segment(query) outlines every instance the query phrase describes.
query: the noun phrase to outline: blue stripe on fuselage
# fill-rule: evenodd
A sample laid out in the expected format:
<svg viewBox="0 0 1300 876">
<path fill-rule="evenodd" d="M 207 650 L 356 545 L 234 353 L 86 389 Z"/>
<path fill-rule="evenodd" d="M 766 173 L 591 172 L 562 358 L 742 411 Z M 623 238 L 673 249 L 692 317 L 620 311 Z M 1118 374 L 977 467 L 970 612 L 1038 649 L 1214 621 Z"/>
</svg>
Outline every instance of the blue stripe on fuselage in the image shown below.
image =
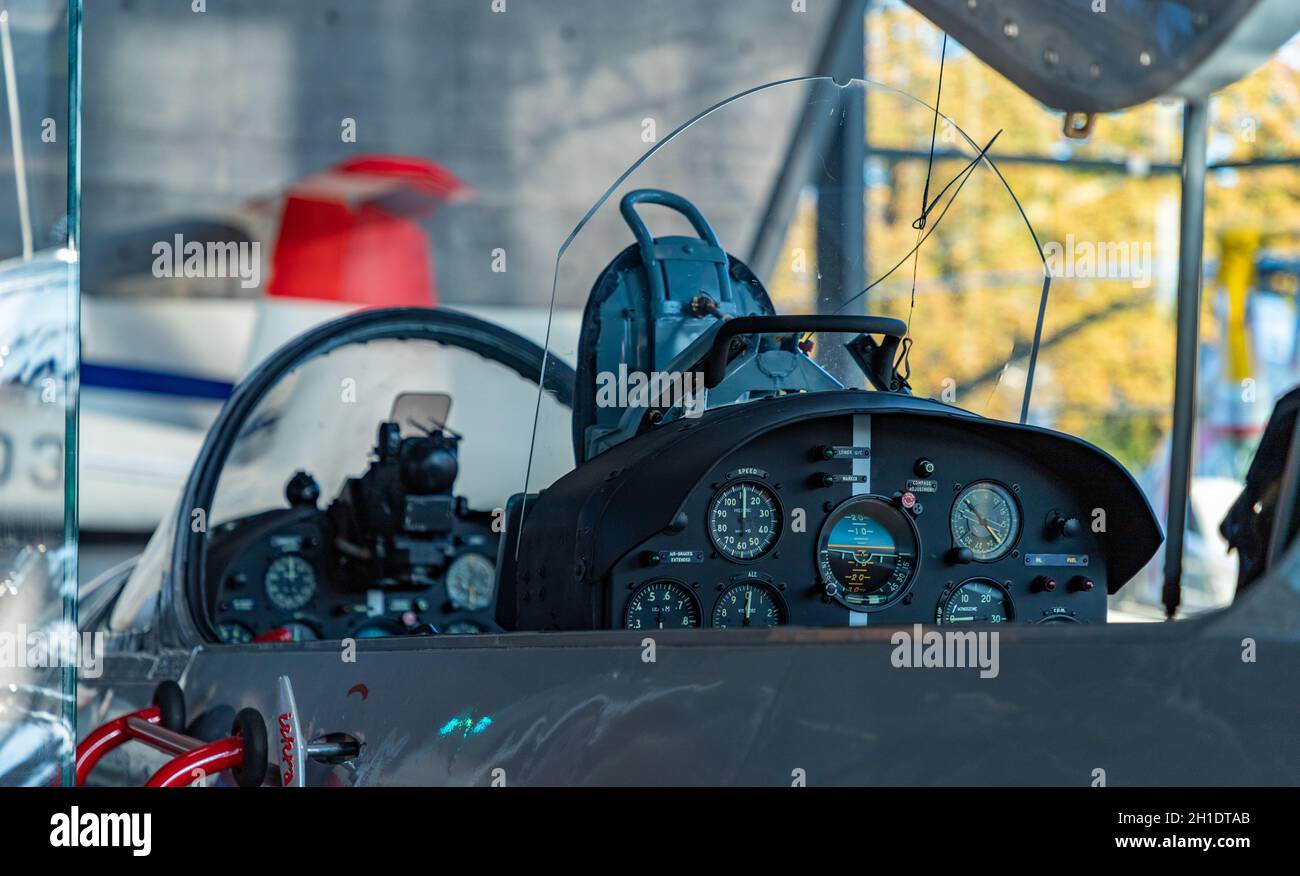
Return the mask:
<svg viewBox="0 0 1300 876">
<path fill-rule="evenodd" d="M 226 401 L 233 389 L 232 383 L 189 375 L 136 368 L 88 363 L 82 363 L 80 370 L 80 381 L 83 388 L 111 389 L 138 393 L 205 400 Z"/>
</svg>

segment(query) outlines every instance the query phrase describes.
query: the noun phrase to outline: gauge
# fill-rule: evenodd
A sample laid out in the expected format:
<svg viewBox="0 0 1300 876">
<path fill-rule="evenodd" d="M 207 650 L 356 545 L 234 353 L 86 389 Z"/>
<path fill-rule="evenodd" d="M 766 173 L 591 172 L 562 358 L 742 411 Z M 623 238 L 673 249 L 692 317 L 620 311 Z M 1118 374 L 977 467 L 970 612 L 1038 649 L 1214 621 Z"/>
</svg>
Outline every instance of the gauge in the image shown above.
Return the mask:
<svg viewBox="0 0 1300 876">
<path fill-rule="evenodd" d="M 295 642 L 310 641 L 316 640 L 320 638 L 319 634 L 315 628 L 311 625 L 300 621 L 291 621 L 281 625 L 282 629 L 288 631 L 291 636 L 290 640 Z"/>
<path fill-rule="evenodd" d="M 317 584 L 315 570 L 307 560 L 298 554 L 285 554 L 275 559 L 268 568 L 265 575 L 265 589 L 269 600 L 274 607 L 282 611 L 295 611 L 305 606 L 315 593 Z"/>
<path fill-rule="evenodd" d="M 760 582 L 744 582 L 733 585 L 723 591 L 714 607 L 712 615 L 712 627 L 719 628 L 769 627 L 781 625 L 787 622 L 786 608 L 782 599 L 770 585 Z"/>
<path fill-rule="evenodd" d="M 475 634 L 483 633 L 482 627 L 475 623 L 467 621 L 457 621 L 447 625 L 441 630 L 445 634 L 454 635 Z"/>
<path fill-rule="evenodd" d="M 1010 596 L 1001 584 L 986 578 L 973 578 L 963 582 L 941 599 L 937 611 L 936 621 L 941 624 L 970 623 L 1004 623 L 1014 619 L 1014 607 Z"/>
<path fill-rule="evenodd" d="M 754 560 L 766 554 L 775 544 L 780 534 L 782 524 L 780 507 L 774 493 L 765 485 L 752 481 L 740 481 L 722 488 L 711 500 L 708 511 L 708 533 L 716 549 L 729 559 L 740 561 Z"/>
<path fill-rule="evenodd" d="M 823 526 L 818 543 L 818 561 L 822 582 L 828 595 L 854 611 L 870 611 L 885 607 L 904 595 L 914 578 L 919 556 L 919 539 L 913 522 L 891 502 L 878 496 L 859 496 L 847 500 L 832 512 Z"/>
<path fill-rule="evenodd" d="M 496 582 L 495 563 L 481 553 L 467 552 L 457 557 L 450 565 L 446 578 L 446 588 L 449 601 L 457 608 L 474 611 L 481 610 L 490 606 L 495 592 Z"/>
<path fill-rule="evenodd" d="M 633 592 L 628 601 L 624 621 L 625 627 L 632 630 L 690 628 L 700 626 L 700 610 L 695 597 L 687 586 L 677 581 L 662 579 L 646 583 Z"/>
<path fill-rule="evenodd" d="M 970 549 L 976 561 L 988 562 L 999 559 L 1007 554 L 1018 540 L 1021 524 L 1019 505 L 1009 489 L 999 484 L 989 481 L 979 481 L 964 488 L 954 503 L 950 519 L 952 534 L 956 546 Z"/>
<path fill-rule="evenodd" d="M 1077 624 L 1082 623 L 1077 617 L 1062 610 L 1054 610 L 1047 613 L 1039 620 L 1035 623 L 1044 624 L 1053 624 L 1066 623 Z"/>
<path fill-rule="evenodd" d="M 221 642 L 231 644 L 244 644 L 253 641 L 253 631 L 242 624 L 234 622 L 223 622 L 216 625 L 216 632 Z"/>
</svg>

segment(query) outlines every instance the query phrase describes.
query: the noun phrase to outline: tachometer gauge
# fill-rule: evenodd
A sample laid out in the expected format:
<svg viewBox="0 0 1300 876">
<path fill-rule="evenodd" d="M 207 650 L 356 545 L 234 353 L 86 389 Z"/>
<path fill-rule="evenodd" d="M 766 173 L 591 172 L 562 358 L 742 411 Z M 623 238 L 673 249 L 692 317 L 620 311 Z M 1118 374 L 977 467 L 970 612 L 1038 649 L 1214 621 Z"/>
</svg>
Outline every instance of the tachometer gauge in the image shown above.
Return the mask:
<svg viewBox="0 0 1300 876">
<path fill-rule="evenodd" d="M 633 592 L 628 601 L 624 619 L 625 628 L 635 630 L 692 628 L 701 626 L 700 610 L 694 595 L 687 586 L 677 581 L 662 579 L 646 583 Z"/>
<path fill-rule="evenodd" d="M 285 554 L 274 560 L 267 569 L 265 576 L 265 590 L 270 603 L 276 608 L 282 611 L 296 611 L 305 606 L 315 593 L 317 585 L 315 570 L 307 560 L 298 554 Z"/>
<path fill-rule="evenodd" d="M 987 562 L 999 559 L 1010 551 L 1019 538 L 1021 521 L 1019 505 L 1009 489 L 990 480 L 969 484 L 958 496 L 951 511 L 951 530 L 955 546 L 971 549 L 976 561 Z"/>
<path fill-rule="evenodd" d="M 773 492 L 766 485 L 753 481 L 740 481 L 725 486 L 713 497 L 708 509 L 708 533 L 716 549 L 727 558 L 738 561 L 751 561 L 764 555 L 776 544 L 782 525 L 780 506 Z"/>
<path fill-rule="evenodd" d="M 771 586 L 765 583 L 745 581 L 731 586 L 721 593 L 712 613 L 712 627 L 719 628 L 771 627 L 786 624 L 786 609 L 782 599 Z"/>
<path fill-rule="evenodd" d="M 859 496 L 847 500 L 832 512 L 823 526 L 818 543 L 818 563 L 822 581 L 828 595 L 853 611 L 873 611 L 888 606 L 905 594 L 915 576 L 919 554 L 919 538 L 912 520 L 885 498 L 874 496 Z"/>
<path fill-rule="evenodd" d="M 456 558 L 449 567 L 446 578 L 447 599 L 456 607 L 465 610 L 477 611 L 488 607 L 491 603 L 494 595 L 496 584 L 495 564 L 488 558 L 479 553 L 467 552 Z"/>
<path fill-rule="evenodd" d="M 935 619 L 940 624 L 975 623 L 1004 623 L 1014 619 L 1014 608 L 1011 597 L 1001 585 L 987 578 L 973 578 L 963 582 L 940 600 Z"/>
<path fill-rule="evenodd" d="M 217 623 L 215 629 L 220 641 L 229 644 L 245 644 L 251 642 L 253 638 L 253 631 L 242 624 L 234 622 Z"/>
</svg>

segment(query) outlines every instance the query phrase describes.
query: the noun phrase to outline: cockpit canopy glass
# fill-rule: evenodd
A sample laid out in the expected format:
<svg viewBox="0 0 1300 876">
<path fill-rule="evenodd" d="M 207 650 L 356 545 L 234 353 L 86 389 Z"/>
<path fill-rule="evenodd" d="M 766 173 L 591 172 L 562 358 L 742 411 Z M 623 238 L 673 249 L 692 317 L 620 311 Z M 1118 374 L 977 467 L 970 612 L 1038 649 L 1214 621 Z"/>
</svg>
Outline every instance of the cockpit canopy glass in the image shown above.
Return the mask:
<svg viewBox="0 0 1300 876">
<path fill-rule="evenodd" d="M 530 421 L 537 399 L 537 384 L 470 351 L 420 339 L 404 338 L 346 345 L 314 358 L 280 378 L 244 422 L 217 482 L 209 520 L 216 526 L 285 504 L 285 487 L 296 470 L 308 472 L 319 485 L 323 502 L 338 494 L 349 477 L 361 477 L 374 457 L 379 424 L 396 421 L 403 437 L 439 431 L 458 438 L 455 493 L 479 510 L 501 508 L 522 478 L 527 459 L 518 452 L 516 435 Z"/>
</svg>

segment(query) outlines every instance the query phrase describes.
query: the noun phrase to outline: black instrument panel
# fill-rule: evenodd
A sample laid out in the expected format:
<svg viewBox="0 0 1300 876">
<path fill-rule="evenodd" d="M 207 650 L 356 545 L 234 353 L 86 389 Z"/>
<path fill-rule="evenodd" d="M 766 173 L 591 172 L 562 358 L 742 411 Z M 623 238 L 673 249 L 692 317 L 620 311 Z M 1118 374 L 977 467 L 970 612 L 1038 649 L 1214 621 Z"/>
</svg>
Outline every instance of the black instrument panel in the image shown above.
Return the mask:
<svg viewBox="0 0 1300 876">
<path fill-rule="evenodd" d="M 453 490 L 459 471 L 459 435 L 436 426 L 444 420 L 451 400 L 431 394 L 405 394 L 394 403 L 394 416 L 402 416 L 412 427 L 408 435 L 396 419 L 379 423 L 373 455 L 364 473 L 346 478 L 340 490 L 322 510 L 320 483 L 306 470 L 295 471 L 284 483 L 284 506 L 225 522 L 214 529 L 205 543 L 203 606 L 217 640 L 228 643 L 384 637 L 408 634 L 462 634 L 500 631 L 495 619 L 500 541 L 493 512 L 475 510 Z M 414 415 L 419 408 L 433 420 L 426 426 Z"/>
<path fill-rule="evenodd" d="M 378 581 L 353 568 L 325 513 L 312 508 L 269 511 L 216 528 L 209 550 L 207 580 L 217 582 L 208 608 L 221 642 L 239 644 L 255 641 L 294 641 L 397 636 L 429 626 L 443 634 L 496 632 L 494 617 L 496 596 L 495 567 L 499 540 L 487 519 L 461 519 L 448 543 L 444 560 L 417 586 Z"/>
<path fill-rule="evenodd" d="M 861 413 L 795 422 L 765 433 L 723 457 L 686 496 L 675 525 L 648 538 L 620 558 L 607 575 L 606 622 L 610 627 L 646 628 L 911 624 L 1105 622 L 1108 587 L 1104 499 L 1090 489 L 1089 473 L 1058 468 L 1010 447 L 960 418 Z"/>
</svg>

